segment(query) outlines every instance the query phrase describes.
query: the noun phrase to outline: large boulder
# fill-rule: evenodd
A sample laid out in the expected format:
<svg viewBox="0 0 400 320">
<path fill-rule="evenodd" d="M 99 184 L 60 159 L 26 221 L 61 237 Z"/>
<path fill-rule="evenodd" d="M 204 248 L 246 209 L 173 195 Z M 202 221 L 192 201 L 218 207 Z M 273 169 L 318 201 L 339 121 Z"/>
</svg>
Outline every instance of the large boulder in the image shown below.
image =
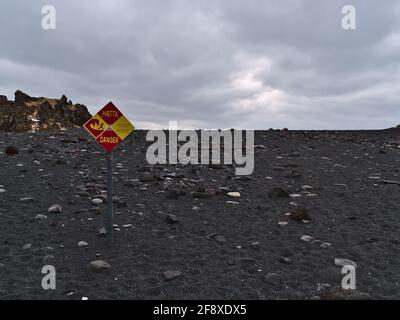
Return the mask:
<svg viewBox="0 0 400 320">
<path fill-rule="evenodd" d="M 72 104 L 64 94 L 60 99 L 56 99 L 41 97 L 31 97 L 18 89 L 15 93 L 15 101 L 10 101 L 4 96 L 0 96 L 0 131 L 11 132 L 27 132 L 34 131 L 57 130 L 83 126 L 82 125 L 92 117 L 86 106 L 79 104 Z"/>
</svg>

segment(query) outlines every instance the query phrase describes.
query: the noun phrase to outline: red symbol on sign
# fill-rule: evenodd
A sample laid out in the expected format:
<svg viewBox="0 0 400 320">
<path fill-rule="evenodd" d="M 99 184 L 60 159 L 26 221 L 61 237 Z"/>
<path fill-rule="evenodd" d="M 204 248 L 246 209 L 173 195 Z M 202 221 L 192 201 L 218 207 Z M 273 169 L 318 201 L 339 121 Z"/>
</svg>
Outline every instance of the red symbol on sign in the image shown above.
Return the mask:
<svg viewBox="0 0 400 320">
<path fill-rule="evenodd" d="M 109 125 L 111 125 L 115 123 L 122 115 L 122 114 L 111 101 L 105 107 L 98 112 L 98 115 Z"/>
<path fill-rule="evenodd" d="M 103 147 L 107 152 L 111 152 L 121 141 L 121 140 L 116 133 L 112 130 L 107 130 L 97 138 L 97 140 Z"/>
<path fill-rule="evenodd" d="M 91 119 L 83 126 L 92 134 L 92 136 L 96 138 L 108 128 L 105 127 L 105 123 L 103 122 L 99 119 L 95 117 Z"/>
</svg>

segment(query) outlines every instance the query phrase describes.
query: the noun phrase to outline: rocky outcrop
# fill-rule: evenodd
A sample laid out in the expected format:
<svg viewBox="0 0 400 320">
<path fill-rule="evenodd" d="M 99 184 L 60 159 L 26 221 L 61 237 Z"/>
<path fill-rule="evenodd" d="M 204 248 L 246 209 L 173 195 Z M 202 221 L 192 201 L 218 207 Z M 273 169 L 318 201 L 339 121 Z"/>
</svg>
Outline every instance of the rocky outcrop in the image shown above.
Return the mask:
<svg viewBox="0 0 400 320">
<path fill-rule="evenodd" d="M 59 99 L 55 99 L 40 97 L 31 97 L 18 89 L 15 93 L 15 97 L 14 101 L 9 101 L 6 96 L 0 94 L 0 131 L 7 132 L 31 132 L 51 130 L 58 130 L 82 126 L 91 116 L 86 106 L 79 104 L 74 104 L 64 95 Z"/>
</svg>

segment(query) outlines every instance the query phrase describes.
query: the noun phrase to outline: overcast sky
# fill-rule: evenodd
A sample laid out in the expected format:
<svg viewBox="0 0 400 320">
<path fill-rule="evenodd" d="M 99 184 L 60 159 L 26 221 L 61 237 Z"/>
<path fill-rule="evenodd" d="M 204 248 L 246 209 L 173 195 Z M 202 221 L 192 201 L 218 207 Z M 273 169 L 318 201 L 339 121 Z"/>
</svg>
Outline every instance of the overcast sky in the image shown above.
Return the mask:
<svg viewBox="0 0 400 320">
<path fill-rule="evenodd" d="M 170 120 L 177 120 L 180 128 L 247 128 L 262 129 L 287 127 L 291 129 L 352 129 L 385 128 L 400 124 L 400 1 L 396 0 L 245 0 L 68 0 L 0 0 L 0 93 L 12 98 L 17 88 L 33 96 L 61 97 L 64 93 L 72 100 L 87 105 L 93 114 L 110 99 L 140 128 L 167 127 Z M 346 31 L 341 27 L 342 7 L 347 4 L 354 5 L 357 10 L 357 31 Z M 44 31 L 41 26 L 42 7 L 47 4 L 54 5 L 57 11 L 57 30 Z"/>
</svg>

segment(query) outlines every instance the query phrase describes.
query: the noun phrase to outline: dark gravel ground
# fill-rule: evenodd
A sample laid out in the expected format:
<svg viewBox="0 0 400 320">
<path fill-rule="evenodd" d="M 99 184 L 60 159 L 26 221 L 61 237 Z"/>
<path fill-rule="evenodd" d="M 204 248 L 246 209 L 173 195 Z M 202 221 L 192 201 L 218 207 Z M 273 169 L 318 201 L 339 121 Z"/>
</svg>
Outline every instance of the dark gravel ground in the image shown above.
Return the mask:
<svg viewBox="0 0 400 320">
<path fill-rule="evenodd" d="M 145 157 L 147 145 L 144 131 L 137 131 L 115 150 L 115 225 L 115 242 L 111 245 L 96 233 L 103 226 L 104 205 L 93 205 L 91 199 L 105 192 L 105 154 L 82 129 L 54 133 L 0 134 L 0 151 L 11 145 L 16 146 L 20 154 L 10 157 L 0 153 L 0 210 L 0 299 L 152 299 L 289 299 L 346 298 L 399 299 L 400 241 L 400 189 L 399 166 L 400 154 L 398 129 L 379 131 L 306 132 L 300 131 L 257 131 L 255 144 L 265 146 L 256 148 L 255 173 L 249 178 L 236 179 L 233 167 L 185 166 L 181 165 L 149 166 Z M 357 291 L 344 294 L 341 290 L 342 269 L 334 264 L 335 257 L 349 259 L 357 263 Z M 41 288 L 43 260 L 45 255 L 57 269 L 57 290 L 46 291 Z M 296 207 L 305 208 L 311 220 L 308 224 L 292 220 L 285 214 Z M 273 187 L 282 187 L 292 194 L 301 194 L 299 198 L 270 199 L 267 194 Z M 88 263 L 99 259 L 107 261 L 112 269 L 101 273 L 94 273 L 88 269 Z M 217 190 L 217 195 L 204 199 L 194 199 L 190 193 L 204 188 Z M 173 187 L 187 194 L 176 199 L 167 199 L 167 195 Z M 165 271 L 177 271 L 182 275 L 169 282 L 164 277 Z M 241 198 L 229 198 L 220 187 L 241 193 Z M 60 204 L 64 210 L 60 213 L 47 213 L 52 204 Z M 165 222 L 168 214 L 174 214 L 179 222 L 172 224 Z M 305 234 L 316 239 L 310 242 L 299 240 Z M 42 222 L 35 218 L 39 214 L 48 215 Z M 80 241 L 88 242 L 88 247 L 78 247 Z M 21 201 L 26 196 L 34 199 Z M 278 222 L 289 222 L 284 227 Z M 29 243 L 30 249 L 21 249 Z"/>
</svg>

